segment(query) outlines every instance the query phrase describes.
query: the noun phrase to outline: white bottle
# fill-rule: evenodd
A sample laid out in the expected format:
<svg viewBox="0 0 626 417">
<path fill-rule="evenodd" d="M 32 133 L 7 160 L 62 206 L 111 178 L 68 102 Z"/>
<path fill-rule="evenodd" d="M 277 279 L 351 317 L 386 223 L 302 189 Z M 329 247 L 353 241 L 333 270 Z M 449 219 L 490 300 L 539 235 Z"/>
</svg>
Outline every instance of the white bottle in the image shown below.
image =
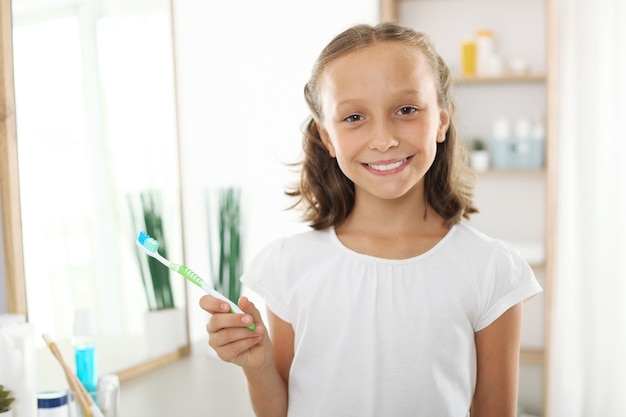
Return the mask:
<svg viewBox="0 0 626 417">
<path fill-rule="evenodd" d="M 495 48 L 493 33 L 491 30 L 483 29 L 476 32 L 476 72 L 478 76 L 488 76 L 493 75 L 493 63 L 495 59 L 497 59 Z"/>
<path fill-rule="evenodd" d="M 514 164 L 513 155 L 513 147 L 512 140 L 513 128 L 510 120 L 504 116 L 494 121 L 492 129 L 492 141 L 491 145 L 492 157 L 492 167 L 496 169 L 507 169 L 512 168 Z"/>
<path fill-rule="evenodd" d="M 531 168 L 540 168 L 544 166 L 545 162 L 545 127 L 542 121 L 536 121 L 531 128 L 530 137 L 531 154 L 530 163 L 529 163 Z"/>
</svg>

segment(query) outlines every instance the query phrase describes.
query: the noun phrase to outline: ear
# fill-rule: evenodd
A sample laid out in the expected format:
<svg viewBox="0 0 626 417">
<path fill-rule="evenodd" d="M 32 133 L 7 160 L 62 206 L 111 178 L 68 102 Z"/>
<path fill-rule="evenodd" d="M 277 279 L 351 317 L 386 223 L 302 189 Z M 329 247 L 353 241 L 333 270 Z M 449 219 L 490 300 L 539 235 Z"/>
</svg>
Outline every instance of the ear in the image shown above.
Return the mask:
<svg viewBox="0 0 626 417">
<path fill-rule="evenodd" d="M 441 110 L 440 113 L 440 122 L 437 135 L 437 142 L 441 143 L 445 141 L 446 135 L 447 132 L 450 124 L 450 116 L 448 111 L 446 110 Z"/>
<path fill-rule="evenodd" d="M 316 122 L 316 126 L 321 139 L 323 143 L 329 152 L 330 156 L 334 159 L 336 157 L 336 153 L 333 145 L 329 135 L 326 129 L 324 129 L 322 125 Z"/>
</svg>

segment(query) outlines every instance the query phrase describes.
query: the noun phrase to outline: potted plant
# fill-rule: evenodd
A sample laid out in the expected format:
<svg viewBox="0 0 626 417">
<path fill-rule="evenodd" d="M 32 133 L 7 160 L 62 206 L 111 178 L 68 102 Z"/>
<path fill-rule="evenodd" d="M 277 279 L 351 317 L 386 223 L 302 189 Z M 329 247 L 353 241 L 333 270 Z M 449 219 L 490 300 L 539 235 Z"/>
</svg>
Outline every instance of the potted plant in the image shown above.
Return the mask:
<svg viewBox="0 0 626 417">
<path fill-rule="evenodd" d="M 236 304 L 243 291 L 242 285 L 239 279 L 243 270 L 243 219 L 242 190 L 240 186 L 221 186 L 219 187 L 208 187 L 204 190 L 208 249 L 208 261 L 212 287 Z M 206 354 L 217 359 L 215 351 L 207 346 Z"/>
<path fill-rule="evenodd" d="M 206 200 L 207 210 L 207 219 L 209 226 L 208 236 L 209 244 L 209 254 L 210 270 L 214 274 L 213 285 L 216 290 L 224 295 L 236 304 L 242 292 L 242 285 L 239 280 L 243 269 L 242 259 L 241 212 L 241 191 L 239 187 L 231 186 L 219 189 L 217 199 L 217 217 L 212 217 L 211 207 L 213 202 L 208 191 Z M 217 250 L 214 250 L 213 243 L 217 243 Z"/>
<path fill-rule="evenodd" d="M 146 256 L 140 249 L 135 248 L 135 250 L 146 298 L 147 306 L 149 311 L 157 311 L 175 308 L 169 269 L 154 258 Z M 167 246 L 163 222 L 161 194 L 156 191 L 144 191 L 139 196 L 140 206 L 139 211 L 136 206 L 135 196 L 129 196 L 129 203 L 133 228 L 133 234 L 136 236 L 138 230 L 143 230 L 159 242 L 158 251 L 164 258 L 168 258 Z"/>
<path fill-rule="evenodd" d="M 146 350 L 149 358 L 154 358 L 174 351 L 186 343 L 185 322 L 185 310 L 176 306 L 170 276 L 170 270 L 157 260 L 145 254 L 142 250 L 135 248 L 140 273 L 145 293 L 148 310 L 144 316 L 144 321 L 146 337 Z M 139 196 L 140 204 L 139 211 L 134 203 L 136 196 L 129 196 L 131 215 L 135 235 L 138 230 L 143 230 L 159 242 L 158 251 L 160 255 L 167 259 L 168 255 L 164 224 L 162 194 L 157 191 L 151 190 L 142 192 Z"/>
<path fill-rule="evenodd" d="M 489 167 L 490 161 L 489 152 L 487 149 L 485 141 L 481 138 L 475 138 L 469 142 L 469 159 L 470 165 L 475 171 L 479 172 L 486 171 Z"/>
<path fill-rule="evenodd" d="M 12 394 L 12 392 L 0 384 L 0 415 L 3 417 L 13 417 L 13 410 L 11 405 L 15 400 Z"/>
<path fill-rule="evenodd" d="M 219 219 L 219 255 L 217 279 L 215 286 L 216 290 L 224 294 L 232 301 L 237 303 L 242 291 L 242 286 L 239 280 L 243 269 L 241 253 L 241 236 L 240 227 L 241 223 L 240 200 L 240 191 L 238 188 L 230 187 L 222 191 L 220 196 Z"/>
</svg>

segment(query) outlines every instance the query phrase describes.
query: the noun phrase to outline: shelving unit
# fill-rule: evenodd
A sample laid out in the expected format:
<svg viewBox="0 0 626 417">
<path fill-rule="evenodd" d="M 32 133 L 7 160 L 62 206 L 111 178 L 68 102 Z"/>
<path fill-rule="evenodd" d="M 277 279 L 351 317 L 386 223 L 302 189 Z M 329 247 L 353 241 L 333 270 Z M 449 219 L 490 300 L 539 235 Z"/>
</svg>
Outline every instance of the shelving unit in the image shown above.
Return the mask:
<svg viewBox="0 0 626 417">
<path fill-rule="evenodd" d="M 498 84 L 521 83 L 545 83 L 547 80 L 547 76 L 540 74 L 536 74 L 532 75 L 525 75 L 521 76 L 513 75 L 508 75 L 497 77 L 463 77 L 459 76 L 455 78 L 455 82 L 457 85 L 470 84 Z"/>
<path fill-rule="evenodd" d="M 476 203 L 481 212 L 469 222 L 489 235 L 508 241 L 526 257 L 545 291 L 526 303 L 520 360 L 520 382 L 519 403 L 521 411 L 541 416 L 545 415 L 547 396 L 547 333 L 549 322 L 549 295 L 552 266 L 552 211 L 550 191 L 554 169 L 550 164 L 549 107 L 550 79 L 548 50 L 549 46 L 549 9 L 551 0 L 509 0 L 496 2 L 485 0 L 381 0 L 381 20 L 397 22 L 428 34 L 455 76 L 454 82 L 457 126 L 461 139 L 491 138 L 493 121 L 500 117 L 514 118 L 519 117 L 542 121 L 545 127 L 544 167 L 535 169 L 490 169 L 479 173 L 476 191 Z M 521 75 L 504 72 L 500 77 L 464 77 L 458 72 L 462 40 L 480 29 L 491 29 L 495 36 L 497 52 L 505 59 L 522 58 L 529 64 L 529 73 Z"/>
</svg>

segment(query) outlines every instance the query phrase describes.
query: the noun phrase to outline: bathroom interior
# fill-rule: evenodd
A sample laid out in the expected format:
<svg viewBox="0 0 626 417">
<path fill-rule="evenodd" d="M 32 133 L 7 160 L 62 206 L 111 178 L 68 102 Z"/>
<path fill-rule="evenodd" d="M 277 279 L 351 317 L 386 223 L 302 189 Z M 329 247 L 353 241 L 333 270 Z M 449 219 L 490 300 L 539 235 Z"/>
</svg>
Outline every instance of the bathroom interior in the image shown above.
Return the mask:
<svg viewBox="0 0 626 417">
<path fill-rule="evenodd" d="M 626 386 L 626 311 L 619 301 L 625 296 L 626 164 L 616 162 L 626 135 L 617 115 L 625 113 L 624 48 L 614 41 L 626 34 L 620 25 L 602 25 L 606 19 L 626 18 L 626 10 L 619 0 L 557 0 L 319 0 L 308 4 L 286 0 L 211 2 L 183 0 L 0 0 L 0 101 L 0 201 L 2 209 L 0 232 L 0 385 L 9 378 L 22 398 L 35 399 L 39 392 L 69 390 L 66 375 L 42 335 L 53 338 L 66 362 L 73 367 L 78 322 L 88 317 L 96 339 L 97 377 L 113 377 L 118 402 L 107 416 L 254 416 L 241 369 L 218 359 L 208 345 L 205 326 L 209 316 L 197 304 L 204 291 L 173 272 L 168 275 L 161 294 L 146 256 L 135 245 L 138 230 L 152 227 L 153 215 L 158 217 L 157 233 L 170 260 L 188 265 L 209 283 L 220 282 L 220 217 L 227 194 L 235 200 L 239 211 L 234 223 L 240 236 L 239 269 L 270 240 L 308 229 L 291 210 L 283 189 L 298 178 L 287 165 L 300 157 L 301 125 L 308 111 L 301 92 L 317 54 L 335 33 L 353 24 L 394 20 L 430 34 L 454 75 L 458 126 L 477 176 L 476 200 L 481 212 L 469 223 L 516 246 L 530 264 L 545 291 L 525 304 L 520 356 L 519 417 L 626 416 L 626 402 L 616 387 Z M 23 401 L 12 417 L 36 417 L 36 401 Z M 238 290 L 262 307 L 264 301 L 245 287 Z M 580 33 L 583 15 L 588 32 Z"/>
</svg>

